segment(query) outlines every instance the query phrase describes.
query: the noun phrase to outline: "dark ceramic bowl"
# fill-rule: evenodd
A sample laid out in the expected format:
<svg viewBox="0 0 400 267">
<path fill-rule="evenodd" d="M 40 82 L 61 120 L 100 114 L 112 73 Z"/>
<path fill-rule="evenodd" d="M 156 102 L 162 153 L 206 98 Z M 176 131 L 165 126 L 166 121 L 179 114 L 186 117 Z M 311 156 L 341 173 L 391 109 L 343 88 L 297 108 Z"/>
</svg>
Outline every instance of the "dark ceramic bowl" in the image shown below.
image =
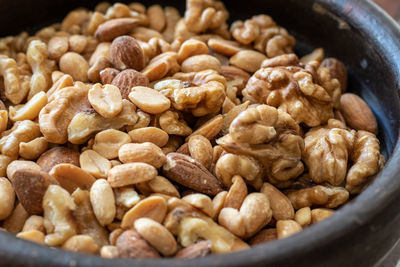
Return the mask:
<svg viewBox="0 0 400 267">
<path fill-rule="evenodd" d="M 324 47 L 327 55 L 339 58 L 347 65 L 349 73 L 349 90 L 361 95 L 372 108 L 379 121 L 379 136 L 383 151 L 388 160 L 386 166 L 371 186 L 328 219 L 311 227 L 292 237 L 258 246 L 249 250 L 227 255 L 215 255 L 187 261 L 164 260 L 112 260 L 53 249 L 27 242 L 5 233 L 0 233 L 0 265 L 5 266 L 157 266 L 220 266 L 369 266 L 377 264 L 390 250 L 399 239 L 400 213 L 400 149 L 398 144 L 400 109 L 399 91 L 400 77 L 400 31 L 395 22 L 370 1 L 322 0 L 263 0 L 231 0 L 225 2 L 231 14 L 231 19 L 244 19 L 256 14 L 265 13 L 270 15 L 281 25 L 287 28 L 299 40 L 295 50 L 299 54 L 304 54 L 316 47 Z M 59 21 L 71 9 L 79 6 L 94 7 L 96 1 L 40 0 L 33 1 L 15 0 L 0 0 L 0 35 L 15 34 L 22 30 L 34 30 L 52 22 Z M 178 6 L 183 11 L 184 1 L 142 1 L 149 5 L 154 2 Z"/>
</svg>

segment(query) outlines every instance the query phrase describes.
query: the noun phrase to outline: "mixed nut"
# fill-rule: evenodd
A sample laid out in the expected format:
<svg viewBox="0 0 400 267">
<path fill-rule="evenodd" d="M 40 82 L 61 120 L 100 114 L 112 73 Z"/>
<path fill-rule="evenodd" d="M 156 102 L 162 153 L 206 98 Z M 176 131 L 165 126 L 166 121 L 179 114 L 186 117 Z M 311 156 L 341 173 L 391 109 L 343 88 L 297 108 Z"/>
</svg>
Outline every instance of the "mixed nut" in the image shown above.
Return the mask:
<svg viewBox="0 0 400 267">
<path fill-rule="evenodd" d="M 356 95 L 347 92 L 347 75 L 345 66 L 337 58 L 324 58 L 324 50 L 320 48 L 301 58 L 293 53 L 295 38 L 266 15 L 256 15 L 244 21 L 236 21 L 229 27 L 227 23 L 229 13 L 222 2 L 211 0 L 187 0 L 183 18 L 175 7 L 147 6 L 137 3 L 126 4 L 101 2 L 93 11 L 78 9 L 71 11 L 62 22 L 42 29 L 33 35 L 23 32 L 18 36 L 0 38 L 0 226 L 6 231 L 27 240 L 72 251 L 97 254 L 109 258 L 149 258 L 172 257 L 185 259 L 246 249 L 251 246 L 290 236 L 328 217 L 368 185 L 384 165 L 385 159 L 380 153 L 376 119 L 366 103 Z"/>
</svg>

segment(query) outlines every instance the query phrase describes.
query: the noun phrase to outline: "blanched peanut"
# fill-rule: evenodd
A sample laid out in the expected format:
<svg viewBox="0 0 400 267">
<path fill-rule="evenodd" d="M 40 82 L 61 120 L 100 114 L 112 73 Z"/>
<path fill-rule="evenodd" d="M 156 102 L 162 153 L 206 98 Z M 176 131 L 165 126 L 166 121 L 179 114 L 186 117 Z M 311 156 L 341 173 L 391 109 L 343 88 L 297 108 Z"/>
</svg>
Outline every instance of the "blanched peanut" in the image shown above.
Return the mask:
<svg viewBox="0 0 400 267">
<path fill-rule="evenodd" d="M 294 210 L 290 200 L 281 192 L 275 187 L 272 184 L 268 183 L 264 183 L 260 191 L 262 193 L 268 198 L 270 203 L 273 214 L 273 217 L 277 220 L 286 220 L 293 219 L 294 217 Z"/>
<path fill-rule="evenodd" d="M 257 71 L 260 67 L 263 61 L 264 60 L 268 58 L 263 54 L 259 52 L 251 50 L 243 50 L 241 51 L 240 51 L 230 58 L 230 64 L 252 73 Z"/>
<path fill-rule="evenodd" d="M 73 79 L 77 81 L 87 82 L 88 80 L 87 74 L 88 72 L 89 67 L 89 63 L 80 55 L 74 52 L 68 52 L 63 55 L 60 59 L 59 65 L 61 71 L 72 76 Z"/>
<path fill-rule="evenodd" d="M 226 197 L 223 204 L 223 207 L 230 207 L 236 209 L 240 209 L 241 206 L 248 193 L 247 187 L 242 177 L 235 175 L 232 179 L 232 184 Z"/>
<path fill-rule="evenodd" d="M 118 188 L 114 189 L 115 196 L 117 205 L 121 205 L 128 209 L 131 208 L 137 204 L 141 199 L 137 192 L 132 188 L 130 187 L 121 187 L 123 188 Z"/>
<path fill-rule="evenodd" d="M 9 113 L 10 119 L 14 121 L 33 120 L 39 115 L 39 113 L 43 107 L 47 104 L 47 96 L 45 92 L 41 91 L 33 96 L 26 104 L 15 106 L 10 106 L 10 111 Z"/>
<path fill-rule="evenodd" d="M 48 147 L 48 143 L 46 139 L 43 137 L 39 137 L 29 142 L 21 142 L 19 145 L 19 155 L 24 158 L 32 160 L 38 158 L 42 153 L 46 151 Z"/>
<path fill-rule="evenodd" d="M 149 164 L 156 168 L 160 168 L 166 161 L 166 156 L 159 147 L 154 144 L 149 142 L 138 144 L 132 143 L 123 145 L 119 150 L 118 155 L 119 153 L 119 158 L 122 163 L 141 162 Z"/>
<path fill-rule="evenodd" d="M 208 54 L 209 50 L 207 46 L 204 42 L 194 39 L 189 39 L 182 43 L 178 52 L 178 62 L 181 63 L 187 59 L 188 58 L 197 55 L 204 54 Z"/>
<path fill-rule="evenodd" d="M 216 71 L 219 72 L 221 71 L 221 64 L 219 60 L 215 57 L 208 55 L 196 55 L 186 59 L 186 60 L 182 62 L 182 72 L 198 72 L 211 69 Z"/>
<path fill-rule="evenodd" d="M 9 180 L 1 177 L 0 180 L 0 220 L 3 220 L 7 218 L 12 212 L 14 207 L 15 195 L 14 190 Z"/>
<path fill-rule="evenodd" d="M 68 37 L 66 36 L 55 36 L 51 38 L 48 43 L 48 55 L 50 59 L 54 59 L 57 60 L 68 51 L 69 46 L 68 41 Z"/>
<path fill-rule="evenodd" d="M 145 128 L 134 129 L 128 133 L 131 138 L 132 142 L 137 143 L 151 142 L 160 147 L 162 147 L 167 144 L 169 136 L 166 132 L 158 128 L 154 127 L 147 127 Z"/>
<path fill-rule="evenodd" d="M 211 217 L 215 220 L 216 220 L 220 212 L 224 206 L 224 205 L 228 192 L 224 191 L 223 191 L 219 193 L 213 198 L 213 214 Z"/>
<path fill-rule="evenodd" d="M 133 163 L 127 163 L 115 166 L 108 173 L 108 181 L 112 187 L 120 187 L 124 186 L 138 183 L 150 180 L 157 176 L 157 170 L 152 166 L 146 163 L 138 162 Z"/>
<path fill-rule="evenodd" d="M 311 223 L 311 211 L 309 207 L 305 207 L 300 209 L 295 213 L 295 221 L 300 224 L 303 228 Z"/>
<path fill-rule="evenodd" d="M 118 157 L 118 152 L 121 146 L 131 142 L 131 138 L 128 134 L 121 131 L 116 130 L 112 129 L 108 129 L 97 133 L 94 139 L 93 150 L 95 151 L 104 157 L 108 159 L 113 159 Z"/>
<path fill-rule="evenodd" d="M 75 203 L 68 192 L 59 186 L 55 185 L 50 185 L 47 190 L 44 196 L 43 200 L 44 218 L 48 221 L 48 225 L 45 224 L 47 234 L 45 239 L 45 243 L 50 246 L 54 246 L 63 244 L 68 238 L 76 234 L 77 230 L 76 225 L 72 216 L 72 212 L 76 207 Z"/>
<path fill-rule="evenodd" d="M 106 258 L 117 258 L 118 256 L 118 250 L 116 246 L 102 246 L 100 250 L 100 256 Z"/>
<path fill-rule="evenodd" d="M 85 36 L 81 35 L 72 35 L 69 39 L 69 47 L 72 52 L 75 52 L 79 54 L 83 52 L 85 49 L 88 42 L 87 38 Z"/>
<path fill-rule="evenodd" d="M 311 210 L 311 224 L 313 224 L 321 221 L 325 219 L 334 214 L 335 211 L 331 209 L 322 208 L 319 208 Z"/>
<path fill-rule="evenodd" d="M 93 254 L 97 253 L 99 249 L 98 245 L 95 244 L 93 238 L 87 235 L 75 235 L 70 238 L 63 244 L 62 248 L 66 250 L 85 253 Z"/>
<path fill-rule="evenodd" d="M 115 200 L 113 191 L 111 187 L 107 181 L 103 179 L 99 179 L 93 184 L 90 190 L 90 198 L 94 213 L 97 219 L 102 226 L 104 226 L 112 222 L 114 219 L 116 212 Z"/>
<path fill-rule="evenodd" d="M 157 176 L 154 178 L 146 182 L 147 186 L 155 193 L 158 193 L 179 198 L 180 196 L 179 192 L 176 188 L 167 178 L 161 176 Z"/>
<path fill-rule="evenodd" d="M 17 234 L 16 237 L 20 238 L 41 244 L 45 244 L 45 235 L 43 232 L 36 230 L 27 230 L 29 231 L 24 231 Z"/>
<path fill-rule="evenodd" d="M 212 162 L 213 151 L 212 146 L 209 140 L 203 136 L 199 135 L 194 135 L 189 138 L 188 145 L 188 147 L 191 157 L 195 159 L 205 166 L 208 169 L 210 169 Z"/>
<path fill-rule="evenodd" d="M 44 233 L 45 232 L 44 223 L 44 218 L 41 216 L 35 215 L 31 215 L 26 221 L 24 225 L 22 230 L 23 232 L 25 231 L 36 230 Z"/>
<path fill-rule="evenodd" d="M 150 28 L 160 32 L 163 30 L 166 24 L 166 20 L 163 9 L 162 8 L 160 5 L 152 5 L 147 9 L 147 13 L 150 24 L 149 26 Z"/>
<path fill-rule="evenodd" d="M 68 192 L 72 193 L 76 188 L 89 189 L 96 179 L 92 175 L 80 168 L 74 165 L 66 163 L 62 163 L 55 166 L 50 170 L 49 174 L 55 178 L 60 184 L 62 188 L 66 189 Z"/>
<path fill-rule="evenodd" d="M 129 94 L 129 99 L 137 106 L 142 110 L 148 113 L 152 114 L 156 114 L 161 113 L 169 109 L 171 104 L 169 99 L 156 90 L 147 87 L 141 86 L 134 86 Z"/>
<path fill-rule="evenodd" d="M 160 223 L 164 220 L 167 210 L 167 204 L 165 199 L 159 196 L 152 196 L 146 198 L 142 200 L 127 212 L 124 216 L 121 222 L 121 227 L 125 229 L 133 227 L 133 223 L 140 218 L 150 218 Z"/>
<path fill-rule="evenodd" d="M 7 128 L 8 118 L 8 112 L 5 110 L 0 110 L 0 134 L 4 132 Z"/>
<path fill-rule="evenodd" d="M 279 220 L 277 223 L 276 227 L 277 231 L 277 235 L 278 239 L 285 238 L 296 233 L 301 231 L 302 229 L 302 227 L 296 221 L 290 220 Z"/>
<path fill-rule="evenodd" d="M 103 86 L 97 83 L 98 84 L 93 85 L 91 89 L 89 90 L 88 94 L 88 98 L 90 103 L 95 110 L 101 115 L 106 118 L 112 118 L 116 116 L 122 109 L 122 97 L 119 89 L 115 86 L 108 84 Z"/>
<path fill-rule="evenodd" d="M 205 195 L 206 194 L 195 193 L 193 194 L 189 194 L 181 199 L 187 202 L 194 207 L 205 213 L 206 215 L 211 216 L 213 215 L 213 205 L 212 201 L 209 196 Z"/>
<path fill-rule="evenodd" d="M 134 223 L 134 227 L 137 232 L 163 255 L 168 256 L 172 255 L 176 252 L 177 248 L 177 244 L 173 236 L 164 226 L 157 222 L 151 219 L 147 218 L 139 218 Z"/>
<path fill-rule="evenodd" d="M 41 169 L 41 167 L 39 165 L 32 161 L 20 160 L 15 160 L 8 165 L 6 174 L 9 179 L 13 179 L 11 178 L 14 177 L 15 172 L 22 169 L 28 169 L 40 171 Z"/>
<path fill-rule="evenodd" d="M 111 168 L 111 162 L 93 150 L 85 150 L 85 151 L 81 153 L 79 160 L 81 168 L 92 175 L 96 178 L 100 178 L 100 177 L 104 178 L 107 177 L 108 172 Z"/>
</svg>

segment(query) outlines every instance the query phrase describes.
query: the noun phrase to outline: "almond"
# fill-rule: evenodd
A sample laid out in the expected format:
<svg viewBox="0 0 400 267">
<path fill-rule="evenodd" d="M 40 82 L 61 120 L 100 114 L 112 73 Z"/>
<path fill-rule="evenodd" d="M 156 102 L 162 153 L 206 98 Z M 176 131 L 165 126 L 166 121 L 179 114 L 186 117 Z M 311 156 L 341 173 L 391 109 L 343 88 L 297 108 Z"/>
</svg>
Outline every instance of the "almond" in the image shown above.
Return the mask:
<svg viewBox="0 0 400 267">
<path fill-rule="evenodd" d="M 100 79 L 102 84 L 111 84 L 114 79 L 120 72 L 120 71 L 114 68 L 106 68 L 101 71 L 100 72 Z"/>
<path fill-rule="evenodd" d="M 354 94 L 350 93 L 346 93 L 341 96 L 340 101 L 340 106 L 341 104 L 340 110 L 347 124 L 351 127 L 358 130 L 363 130 L 368 131 L 375 134 L 377 133 L 377 122 L 375 117 L 371 110 L 364 100 L 358 96 Z"/>
<path fill-rule="evenodd" d="M 165 175 L 172 180 L 189 188 L 197 191 L 202 193 L 214 196 L 223 190 L 221 185 L 218 179 L 207 170 L 202 164 L 190 157 L 186 155 L 179 153 L 169 153 L 167 156 L 167 163 L 163 166 L 163 170 Z"/>
<path fill-rule="evenodd" d="M 18 169 L 13 173 L 12 177 L 9 177 L 13 185 L 15 191 L 20 202 L 26 211 L 30 214 L 39 214 L 43 211 L 42 204 L 42 200 L 47 188 L 51 184 L 59 184 L 56 180 L 48 174 L 42 171 L 35 169 Z"/>
<path fill-rule="evenodd" d="M 211 253 L 211 241 L 207 240 L 203 241 L 200 241 L 180 250 L 175 256 L 175 258 L 186 259 L 191 259 L 205 256 Z"/>
<path fill-rule="evenodd" d="M 347 73 L 345 65 L 340 61 L 338 59 L 332 58 L 327 58 L 322 61 L 321 66 L 327 68 L 328 68 L 329 71 L 332 78 L 337 78 L 341 86 L 341 90 L 343 94 L 347 89 Z"/>
<path fill-rule="evenodd" d="M 117 250 L 118 248 L 118 253 L 121 258 L 160 258 L 159 253 L 146 242 L 136 231 L 132 230 L 127 230 L 118 237 L 116 244 Z"/>
<path fill-rule="evenodd" d="M 100 24 L 95 33 L 95 36 L 99 41 L 104 42 L 110 41 L 119 36 L 126 34 L 127 34 L 140 22 L 136 19 L 130 18 L 116 18 L 118 19 L 113 19 Z"/>
<path fill-rule="evenodd" d="M 114 39 L 111 45 L 110 50 L 110 60 L 114 67 L 118 69 L 122 70 L 130 68 L 140 71 L 144 67 L 145 59 L 143 51 L 140 45 L 136 39 L 130 36 L 124 35 L 126 36 L 121 36 Z"/>
<path fill-rule="evenodd" d="M 124 99 L 128 99 L 129 93 L 131 92 L 131 88 L 137 86 L 149 86 L 149 80 L 146 76 L 139 72 L 132 69 L 127 69 L 121 72 L 113 79 L 111 84 L 117 86 L 120 90 L 121 94 Z"/>
</svg>

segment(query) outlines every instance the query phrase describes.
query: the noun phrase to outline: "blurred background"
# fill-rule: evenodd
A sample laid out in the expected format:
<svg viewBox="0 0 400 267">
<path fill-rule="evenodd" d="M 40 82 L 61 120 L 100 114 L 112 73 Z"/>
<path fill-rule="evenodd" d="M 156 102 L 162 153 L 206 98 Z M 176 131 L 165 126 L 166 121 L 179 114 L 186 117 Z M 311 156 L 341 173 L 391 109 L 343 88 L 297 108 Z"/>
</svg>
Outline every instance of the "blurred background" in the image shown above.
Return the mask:
<svg viewBox="0 0 400 267">
<path fill-rule="evenodd" d="M 374 2 L 375 2 L 388 12 L 392 17 L 400 23 L 400 0 L 374 0 Z"/>
</svg>

